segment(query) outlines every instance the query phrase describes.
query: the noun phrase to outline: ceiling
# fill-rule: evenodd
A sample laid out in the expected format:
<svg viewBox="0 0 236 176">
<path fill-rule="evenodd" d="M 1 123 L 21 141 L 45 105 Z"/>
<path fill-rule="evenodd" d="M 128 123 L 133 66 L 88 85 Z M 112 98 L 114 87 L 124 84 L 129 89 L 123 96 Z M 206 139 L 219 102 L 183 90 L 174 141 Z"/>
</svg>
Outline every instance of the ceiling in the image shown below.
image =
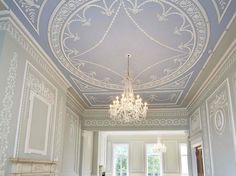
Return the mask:
<svg viewBox="0 0 236 176">
<path fill-rule="evenodd" d="M 236 12 L 236 1 L 225 0 L 131 0 L 13 0 L 5 0 L 5 2 L 38 43 L 45 51 L 65 76 L 79 95 L 86 108 L 106 108 L 116 96 L 121 94 L 123 90 L 123 80 L 127 67 L 127 60 L 126 56 L 128 53 L 132 55 L 131 62 L 131 68 L 134 88 L 136 94 L 140 94 L 143 99 L 148 102 L 150 108 L 169 107 L 183 107 L 183 102 L 191 89 L 194 82 L 203 69 L 204 64 L 208 61 L 209 57 L 220 39 L 227 25 L 229 25 Z"/>
</svg>

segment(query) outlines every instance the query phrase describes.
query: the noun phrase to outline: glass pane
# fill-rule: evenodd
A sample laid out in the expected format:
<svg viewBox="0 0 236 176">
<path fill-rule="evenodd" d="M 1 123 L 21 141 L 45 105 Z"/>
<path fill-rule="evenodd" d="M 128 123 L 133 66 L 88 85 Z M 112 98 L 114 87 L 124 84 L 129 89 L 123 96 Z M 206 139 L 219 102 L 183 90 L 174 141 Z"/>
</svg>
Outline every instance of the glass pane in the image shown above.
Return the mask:
<svg viewBox="0 0 236 176">
<path fill-rule="evenodd" d="M 114 175 L 117 176 L 127 176 L 128 174 L 128 145 L 126 144 L 115 144 L 113 148 L 114 170 Z"/>
<path fill-rule="evenodd" d="M 161 165 L 161 161 L 160 154 L 153 151 L 154 144 L 147 144 L 146 147 L 146 155 L 147 161 L 146 159 L 147 164 L 146 162 L 147 170 L 147 176 L 160 176 Z"/>
<path fill-rule="evenodd" d="M 187 145 L 186 144 L 182 144 L 180 145 L 181 159 L 181 170 L 183 174 L 188 174 L 188 160 L 187 149 Z"/>
<path fill-rule="evenodd" d="M 188 163 L 187 156 L 182 156 L 181 159 L 182 173 L 187 174 L 188 172 Z"/>
<path fill-rule="evenodd" d="M 188 145 L 184 144 L 179 145 L 181 146 L 181 155 L 187 155 L 187 146 Z"/>
</svg>

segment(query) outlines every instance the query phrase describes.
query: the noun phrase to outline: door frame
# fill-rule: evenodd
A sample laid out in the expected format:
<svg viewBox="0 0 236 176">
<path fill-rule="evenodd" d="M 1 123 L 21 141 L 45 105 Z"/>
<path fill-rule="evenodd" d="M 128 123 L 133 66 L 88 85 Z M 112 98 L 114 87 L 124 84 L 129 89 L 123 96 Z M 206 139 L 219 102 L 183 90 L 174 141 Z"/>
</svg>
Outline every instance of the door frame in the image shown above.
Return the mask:
<svg viewBox="0 0 236 176">
<path fill-rule="evenodd" d="M 195 152 L 195 148 L 199 146 L 202 146 L 202 152 L 203 166 L 204 174 L 205 172 L 204 156 L 204 151 L 202 137 L 199 136 L 193 140 L 191 140 L 191 147 L 192 163 L 192 168 L 193 176 L 198 176 L 197 166 L 197 162 L 196 162 L 197 160 Z"/>
</svg>

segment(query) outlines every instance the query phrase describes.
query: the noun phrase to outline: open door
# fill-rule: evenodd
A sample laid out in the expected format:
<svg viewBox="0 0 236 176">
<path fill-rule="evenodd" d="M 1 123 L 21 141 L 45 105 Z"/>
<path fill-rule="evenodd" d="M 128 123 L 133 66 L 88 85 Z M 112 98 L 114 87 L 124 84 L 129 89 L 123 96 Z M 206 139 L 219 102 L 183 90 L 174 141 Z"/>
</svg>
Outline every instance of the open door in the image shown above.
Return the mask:
<svg viewBox="0 0 236 176">
<path fill-rule="evenodd" d="M 203 160 L 202 153 L 203 155 L 202 150 L 202 146 L 200 145 L 201 146 L 197 146 L 195 149 L 196 158 L 197 168 L 197 172 L 198 176 L 204 176 Z"/>
</svg>

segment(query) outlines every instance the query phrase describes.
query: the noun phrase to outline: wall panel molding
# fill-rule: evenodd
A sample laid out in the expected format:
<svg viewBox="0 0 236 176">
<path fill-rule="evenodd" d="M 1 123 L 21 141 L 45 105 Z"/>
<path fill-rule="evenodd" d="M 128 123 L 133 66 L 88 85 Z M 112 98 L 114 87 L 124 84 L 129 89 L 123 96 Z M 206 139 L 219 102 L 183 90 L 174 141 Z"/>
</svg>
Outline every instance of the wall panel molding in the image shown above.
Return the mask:
<svg viewBox="0 0 236 176">
<path fill-rule="evenodd" d="M 143 121 L 139 122 L 134 122 L 128 123 L 113 121 L 109 119 L 99 120 L 94 119 L 88 120 L 85 119 L 84 122 L 84 128 L 107 128 L 111 127 L 113 128 L 128 127 L 138 128 L 159 127 L 180 127 L 184 128 L 188 126 L 188 119 L 186 118 L 161 118 L 159 119 L 147 119 Z"/>
<path fill-rule="evenodd" d="M 66 109 L 66 117 L 64 121 L 64 126 L 65 124 L 64 130 L 64 134 L 65 138 L 64 139 L 62 167 L 62 175 L 79 175 L 79 171 L 80 167 L 79 168 L 80 162 L 80 140 L 81 132 L 80 119 L 78 115 L 68 107 Z"/>
<path fill-rule="evenodd" d="M 206 100 L 207 120 L 209 137 L 210 149 L 212 169 L 212 174 L 219 175 L 223 173 L 227 175 L 226 171 L 230 173 L 229 169 L 230 170 L 236 169 L 235 166 L 236 162 L 235 158 L 236 154 L 236 139 L 234 123 L 234 118 L 232 110 L 232 106 L 231 97 L 228 78 L 222 82 L 219 86 Z M 220 143 L 227 143 L 228 147 L 224 157 L 227 157 L 227 161 L 222 162 L 221 157 L 223 157 L 219 154 L 220 150 L 219 147 Z M 230 152 L 230 156 L 226 154 Z"/>
<path fill-rule="evenodd" d="M 10 65 L 8 71 L 8 75 L 5 89 L 5 93 L 3 98 L 1 102 L 0 111 L 0 176 L 4 176 L 5 165 L 7 160 L 7 150 L 9 146 L 9 142 L 8 139 L 10 131 L 10 125 L 12 118 L 12 109 L 14 102 L 14 96 L 15 92 L 16 80 L 17 75 L 16 75 L 18 64 L 18 54 L 13 52 L 13 56 L 10 62 Z"/>
<path fill-rule="evenodd" d="M 16 139 L 15 148 L 15 153 L 14 157 L 19 157 L 20 154 L 22 158 L 23 157 L 30 156 L 30 154 L 38 154 L 46 156 L 41 159 L 52 159 L 53 155 L 54 136 L 55 128 L 55 123 L 57 104 L 58 91 L 56 87 L 42 74 L 30 63 L 26 60 L 25 73 L 23 83 L 22 97 L 21 101 L 18 124 Z M 30 141 L 31 132 L 30 128 L 32 117 L 30 117 L 33 106 L 31 99 L 33 95 L 38 98 L 48 106 L 49 113 L 48 113 L 47 121 L 45 125 L 47 126 L 45 135 L 45 142 L 46 148 L 43 152 L 30 149 L 28 145 Z M 41 132 L 44 133 L 44 131 Z M 39 118 L 41 117 L 36 117 Z"/>
<path fill-rule="evenodd" d="M 55 161 L 57 161 L 56 170 L 56 174 L 57 176 L 60 172 L 60 168 L 62 167 L 63 144 L 64 134 L 64 130 L 65 116 L 64 109 L 65 104 L 64 99 L 62 96 L 60 99 L 59 110 L 59 112 L 57 122 L 55 145 L 54 160 Z"/>
<path fill-rule="evenodd" d="M 51 111 L 51 103 L 42 96 L 43 95 L 37 94 L 32 90 L 30 91 L 30 95 L 29 102 L 30 100 L 29 111 L 29 116 L 27 126 L 25 144 L 25 153 L 33 153 L 37 154 L 46 155 L 47 153 L 48 139 L 49 131 L 49 127 Z M 37 99 L 46 105 L 47 110 L 45 115 L 44 113 L 41 108 L 41 115 L 40 113 L 41 118 L 43 118 L 45 116 L 45 124 L 42 125 L 46 127 L 45 130 L 44 141 L 43 146 L 45 146 L 41 149 L 42 150 L 33 148 L 30 146 L 32 135 L 32 123 L 33 119 L 36 115 L 36 118 L 38 114 L 33 114 L 34 109 L 35 105 L 34 103 L 36 99 Z M 41 119 L 42 122 L 43 119 Z M 35 136 L 34 136 L 34 137 L 38 138 Z"/>
<path fill-rule="evenodd" d="M 205 101 L 205 100 L 210 92 L 214 91 L 215 88 L 223 78 L 229 70 L 234 68 L 235 67 L 236 59 L 236 39 L 230 46 L 228 50 L 227 50 L 222 58 L 223 59 L 225 60 L 221 61 L 224 63 L 221 63 L 214 68 L 214 72 L 207 78 L 206 82 L 204 82 L 202 87 L 198 90 L 201 92 L 197 92 L 196 97 L 193 98 L 187 106 L 187 110 L 191 115 L 196 108 L 200 106 L 203 101 Z"/>
</svg>

